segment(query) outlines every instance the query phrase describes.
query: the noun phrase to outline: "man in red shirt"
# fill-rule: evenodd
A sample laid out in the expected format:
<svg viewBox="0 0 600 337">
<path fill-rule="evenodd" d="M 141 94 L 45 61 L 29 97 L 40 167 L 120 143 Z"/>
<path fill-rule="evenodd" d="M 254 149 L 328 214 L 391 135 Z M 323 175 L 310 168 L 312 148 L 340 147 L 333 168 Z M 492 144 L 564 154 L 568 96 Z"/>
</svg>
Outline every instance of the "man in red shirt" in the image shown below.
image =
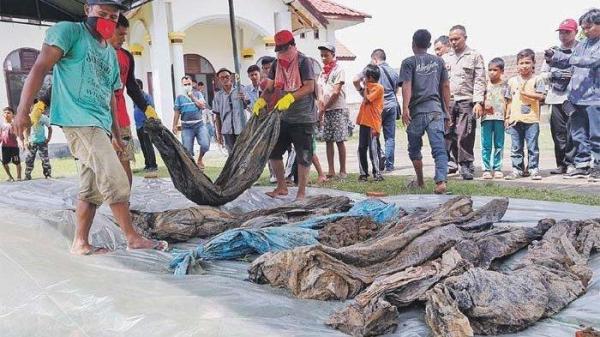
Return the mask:
<svg viewBox="0 0 600 337">
<path fill-rule="evenodd" d="M 130 125 L 131 123 L 127 110 L 124 94 L 124 88 L 126 88 L 128 96 L 133 100 L 134 104 L 148 115 L 148 109 L 153 110 L 152 106 L 148 105 L 141 90 L 135 81 L 134 70 L 134 59 L 131 53 L 123 48 L 122 46 L 128 33 L 129 23 L 126 17 L 120 14 L 115 32 L 109 42 L 116 51 L 118 61 L 120 70 L 120 77 L 123 87 L 115 92 L 116 104 L 116 114 L 122 140 L 125 145 L 122 151 L 117 151 L 121 163 L 126 172 L 131 186 L 132 180 L 132 172 L 130 162 L 134 160 L 134 144 Z"/>
</svg>

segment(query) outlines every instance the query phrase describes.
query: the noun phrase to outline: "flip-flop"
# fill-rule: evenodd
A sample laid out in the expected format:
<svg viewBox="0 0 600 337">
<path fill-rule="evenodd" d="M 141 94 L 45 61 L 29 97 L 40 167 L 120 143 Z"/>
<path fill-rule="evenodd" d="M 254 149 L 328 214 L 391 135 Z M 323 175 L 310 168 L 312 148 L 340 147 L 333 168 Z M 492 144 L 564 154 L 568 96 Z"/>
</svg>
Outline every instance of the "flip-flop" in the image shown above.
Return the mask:
<svg viewBox="0 0 600 337">
<path fill-rule="evenodd" d="M 169 247 L 169 245 L 167 241 L 163 240 L 157 240 L 154 245 L 151 249 L 160 251 L 164 252 L 168 251 Z"/>
<path fill-rule="evenodd" d="M 102 247 L 100 247 L 92 246 L 92 249 L 89 251 L 81 255 L 86 256 L 97 255 L 109 253 L 110 251 L 109 249 Z M 102 253 L 100 253 L 98 252 L 101 251 L 106 251 Z"/>
<path fill-rule="evenodd" d="M 275 191 L 270 191 L 272 192 L 265 192 L 266 195 L 272 198 L 276 198 L 282 196 L 280 197 L 284 197 L 288 195 L 288 192 L 284 193 L 286 194 L 279 193 L 275 193 Z"/>
</svg>

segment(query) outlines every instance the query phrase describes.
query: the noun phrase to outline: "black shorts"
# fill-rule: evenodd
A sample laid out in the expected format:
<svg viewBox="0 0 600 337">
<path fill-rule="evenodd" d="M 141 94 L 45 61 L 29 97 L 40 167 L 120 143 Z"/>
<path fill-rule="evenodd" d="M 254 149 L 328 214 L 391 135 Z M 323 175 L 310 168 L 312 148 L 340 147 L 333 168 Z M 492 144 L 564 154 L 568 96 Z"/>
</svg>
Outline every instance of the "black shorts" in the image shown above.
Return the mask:
<svg viewBox="0 0 600 337">
<path fill-rule="evenodd" d="M 313 123 L 299 124 L 289 124 L 282 121 L 278 141 L 270 155 L 269 159 L 279 160 L 283 160 L 283 154 L 288 150 L 290 145 L 293 144 L 296 154 L 296 159 L 298 164 L 308 167 L 312 164 L 312 160 L 313 150 L 312 146 L 313 130 Z"/>
<path fill-rule="evenodd" d="M 18 147 L 2 147 L 2 165 L 6 165 L 12 162 L 13 164 L 18 165 L 20 164 L 20 152 Z"/>
</svg>

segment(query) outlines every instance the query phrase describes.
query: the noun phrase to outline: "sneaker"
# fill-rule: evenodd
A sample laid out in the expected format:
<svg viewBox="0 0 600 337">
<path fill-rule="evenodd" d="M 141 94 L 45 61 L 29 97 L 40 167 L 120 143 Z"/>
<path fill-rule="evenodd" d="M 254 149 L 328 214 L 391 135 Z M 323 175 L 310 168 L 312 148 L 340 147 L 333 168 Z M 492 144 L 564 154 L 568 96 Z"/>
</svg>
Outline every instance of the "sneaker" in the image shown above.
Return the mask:
<svg viewBox="0 0 600 337">
<path fill-rule="evenodd" d="M 589 168 L 575 168 L 572 172 L 568 173 L 563 176 L 564 179 L 582 179 L 586 178 L 589 174 Z"/>
<path fill-rule="evenodd" d="M 567 167 L 563 166 L 560 166 L 550 171 L 551 176 L 552 175 L 556 175 L 563 174 L 567 173 Z"/>
<path fill-rule="evenodd" d="M 596 166 L 591 170 L 588 181 L 591 182 L 600 182 L 600 167 L 598 166 Z"/>
<path fill-rule="evenodd" d="M 494 179 L 503 179 L 504 177 L 504 175 L 502 171 L 495 171 L 493 175 Z"/>
<path fill-rule="evenodd" d="M 493 179 L 492 173 L 489 171 L 484 171 L 482 175 L 482 178 L 487 180 L 492 179 Z"/>
<path fill-rule="evenodd" d="M 360 175 L 358 179 L 359 182 L 367 182 L 368 180 L 368 176 L 366 175 Z"/>
<path fill-rule="evenodd" d="M 25 176 L 25 180 L 32 180 L 32 179 L 31 175 L 27 174 Z"/>
<path fill-rule="evenodd" d="M 272 184 L 277 182 L 277 178 L 273 176 L 272 175 L 269 179 L 269 182 L 272 183 Z"/>
<path fill-rule="evenodd" d="M 566 170 L 565 174 L 569 174 L 573 172 L 576 168 L 573 166 L 569 165 Z"/>
<path fill-rule="evenodd" d="M 380 174 L 376 174 L 378 175 L 375 175 L 373 180 L 377 182 L 384 181 L 384 177 Z"/>
<path fill-rule="evenodd" d="M 448 174 L 454 174 L 458 171 L 458 167 L 456 163 L 452 161 L 449 161 L 448 164 Z"/>
<path fill-rule="evenodd" d="M 461 166 L 460 171 L 461 171 L 461 175 L 464 181 L 465 180 L 473 180 L 473 174 L 468 166 Z"/>
<path fill-rule="evenodd" d="M 533 169 L 532 171 L 531 169 L 530 175 L 532 180 L 542 180 L 542 177 L 539 170 L 537 169 Z"/>
<path fill-rule="evenodd" d="M 519 178 L 523 177 L 523 174 L 519 172 L 515 171 L 512 171 L 512 172 L 503 178 L 506 180 L 515 180 Z"/>
</svg>

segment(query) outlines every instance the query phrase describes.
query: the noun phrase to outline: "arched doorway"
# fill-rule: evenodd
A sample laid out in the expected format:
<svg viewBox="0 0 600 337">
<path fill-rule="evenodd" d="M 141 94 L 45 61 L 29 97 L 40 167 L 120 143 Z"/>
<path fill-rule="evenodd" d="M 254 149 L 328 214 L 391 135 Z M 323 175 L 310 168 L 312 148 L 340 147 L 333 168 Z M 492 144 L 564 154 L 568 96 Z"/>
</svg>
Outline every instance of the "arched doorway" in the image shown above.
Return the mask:
<svg viewBox="0 0 600 337">
<path fill-rule="evenodd" d="M 189 76 L 198 82 L 203 82 L 205 85 L 205 91 L 203 94 L 209 104 L 212 102 L 216 88 L 215 79 L 215 70 L 211 63 L 203 56 L 196 54 L 184 54 L 184 68 L 185 74 Z"/>
<path fill-rule="evenodd" d="M 5 74 L 7 92 L 8 102 L 9 106 L 16 108 L 20 101 L 20 96 L 25 80 L 34 64 L 39 54 L 38 50 L 31 48 L 23 48 L 12 51 L 4 61 L 3 67 Z M 51 72 L 45 76 L 44 84 L 40 92 L 47 90 L 51 82 Z"/>
</svg>

